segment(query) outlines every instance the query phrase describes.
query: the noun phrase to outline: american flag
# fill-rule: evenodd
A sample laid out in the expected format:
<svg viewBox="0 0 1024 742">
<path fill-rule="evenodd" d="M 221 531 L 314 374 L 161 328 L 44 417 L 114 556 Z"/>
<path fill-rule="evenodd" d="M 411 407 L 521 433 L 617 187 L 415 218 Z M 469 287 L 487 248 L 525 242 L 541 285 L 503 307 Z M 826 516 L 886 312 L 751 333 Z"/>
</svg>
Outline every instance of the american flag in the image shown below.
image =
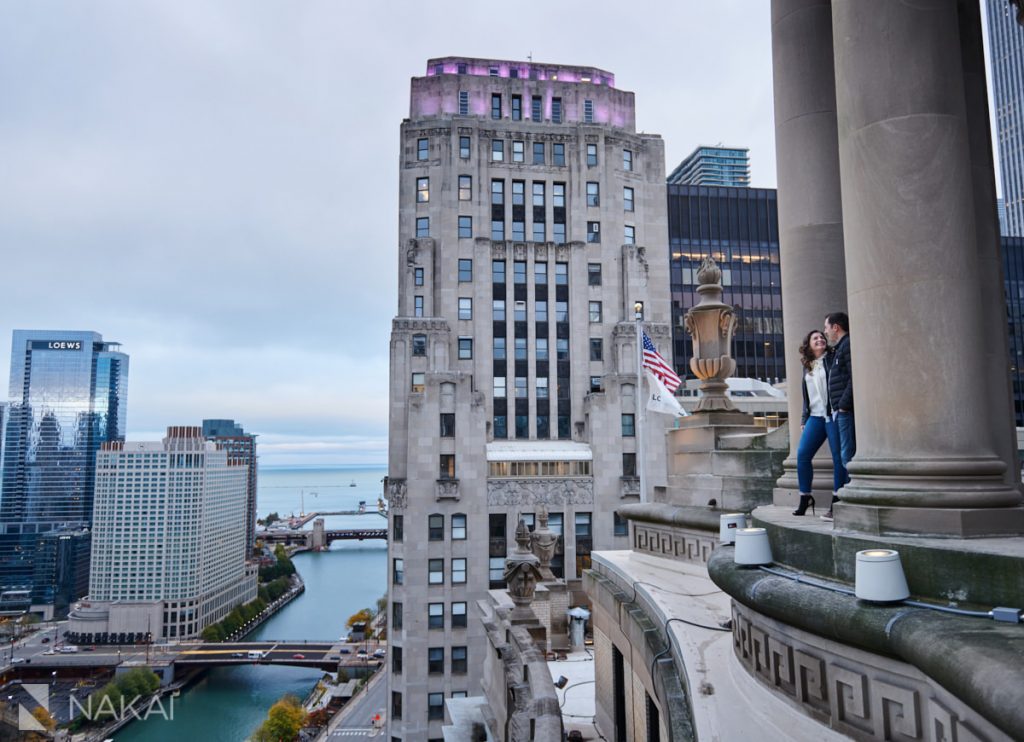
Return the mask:
<svg viewBox="0 0 1024 742">
<path fill-rule="evenodd" d="M 673 392 L 681 385 L 681 379 L 658 352 L 656 347 L 644 330 L 642 334 L 643 358 L 643 367 L 648 369 L 661 380 L 669 392 Z"/>
</svg>

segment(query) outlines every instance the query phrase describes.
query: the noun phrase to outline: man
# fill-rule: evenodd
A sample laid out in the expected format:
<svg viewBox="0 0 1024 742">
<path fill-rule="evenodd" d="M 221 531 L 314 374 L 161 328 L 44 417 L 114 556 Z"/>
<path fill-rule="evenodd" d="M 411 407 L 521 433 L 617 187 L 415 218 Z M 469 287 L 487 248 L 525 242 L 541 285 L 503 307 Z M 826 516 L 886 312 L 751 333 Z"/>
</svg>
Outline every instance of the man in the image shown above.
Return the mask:
<svg viewBox="0 0 1024 742">
<path fill-rule="evenodd" d="M 824 332 L 833 348 L 830 358 L 826 365 L 829 405 L 836 420 L 839 437 L 842 466 L 845 468 L 856 452 L 852 374 L 848 315 L 842 312 L 832 312 L 825 317 Z M 829 521 L 833 520 L 832 506 L 822 518 Z M 839 501 L 838 493 L 833 493 L 832 503 Z M 849 477 L 844 470 L 844 478 L 848 483 Z"/>
</svg>

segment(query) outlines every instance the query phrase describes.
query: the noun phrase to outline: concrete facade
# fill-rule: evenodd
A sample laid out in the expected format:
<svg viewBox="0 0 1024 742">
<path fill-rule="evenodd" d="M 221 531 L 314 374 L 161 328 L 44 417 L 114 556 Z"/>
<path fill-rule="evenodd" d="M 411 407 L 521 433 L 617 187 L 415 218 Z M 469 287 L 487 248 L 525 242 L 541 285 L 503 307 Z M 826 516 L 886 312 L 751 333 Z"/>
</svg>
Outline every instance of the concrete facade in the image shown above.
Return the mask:
<svg viewBox="0 0 1024 742">
<path fill-rule="evenodd" d="M 427 75 L 413 79 L 409 117 L 401 126 L 399 305 L 392 332 L 389 476 L 391 643 L 412 660 L 389 676 L 392 710 L 389 733 L 394 739 L 440 739 L 442 721 L 427 710 L 431 693 L 478 695 L 486 641 L 473 605 L 491 588 L 503 587 L 501 575 L 518 515 L 532 523 L 539 506 L 546 505 L 562 538 L 552 567 L 569 581 L 580 576 L 592 548 L 623 548 L 628 536 L 612 514 L 619 503 L 640 501 L 635 468 L 637 408 L 634 302 L 643 301 L 647 331 L 666 357 L 671 355 L 664 155 L 660 137 L 635 132 L 633 94 L 616 88 L 613 75 L 598 69 L 495 60 L 447 58 L 428 61 Z M 655 497 L 665 487 L 663 422 L 652 415 L 647 422 L 647 481 Z M 444 650 L 444 672 L 430 674 L 421 660 L 431 647 Z M 468 671 L 451 673 L 450 648 L 468 647 Z"/>
</svg>

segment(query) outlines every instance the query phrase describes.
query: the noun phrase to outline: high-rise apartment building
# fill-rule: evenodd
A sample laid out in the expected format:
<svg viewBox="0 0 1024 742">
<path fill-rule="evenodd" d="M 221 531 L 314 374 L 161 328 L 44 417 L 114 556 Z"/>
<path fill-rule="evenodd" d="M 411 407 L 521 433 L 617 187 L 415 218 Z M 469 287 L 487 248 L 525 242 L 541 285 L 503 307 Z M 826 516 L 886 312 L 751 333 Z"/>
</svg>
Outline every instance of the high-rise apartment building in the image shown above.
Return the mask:
<svg viewBox="0 0 1024 742">
<path fill-rule="evenodd" d="M 668 185 L 668 230 L 671 255 L 671 291 L 675 366 L 681 377 L 692 375 L 687 364 L 692 355 L 692 340 L 683 327 L 683 317 L 699 300 L 696 275 L 702 259 L 712 256 L 722 269 L 723 302 L 733 305 L 737 319 L 732 353 L 738 365 L 734 375 L 775 383 L 786 378 L 783 344 L 782 305 L 776 190 L 769 189 Z"/>
<path fill-rule="evenodd" d="M 246 558 L 251 558 L 254 552 L 257 505 L 257 474 L 256 435 L 247 432 L 233 420 L 217 419 L 203 420 L 202 429 L 204 438 L 211 440 L 228 453 L 229 463 L 233 465 L 239 464 L 245 466 L 247 472 L 246 523 Z"/>
<path fill-rule="evenodd" d="M 750 185 L 749 149 L 702 145 L 698 147 L 671 172 L 667 180 L 669 184 L 739 187 L 745 187 Z"/>
<path fill-rule="evenodd" d="M 255 599 L 257 591 L 256 565 L 246 561 L 245 539 L 246 465 L 232 460 L 227 451 L 204 439 L 202 427 L 169 427 L 162 442 L 106 442 L 98 453 L 92 555 L 88 598 L 73 606 L 69 628 L 72 640 L 90 642 L 120 641 L 121 635 L 174 639 L 198 636 L 208 626 L 223 619 L 235 606 Z"/>
<path fill-rule="evenodd" d="M 989 50 L 991 63 L 991 76 L 1003 199 L 1005 203 L 1006 227 L 1004 234 L 1024 237 L 1024 30 L 1015 20 L 1015 10 L 1011 3 L 1000 0 L 987 0 Z"/>
<path fill-rule="evenodd" d="M 9 399 L 3 427 L 3 452 L 0 461 L 0 585 L 4 592 L 29 590 L 40 612 L 47 616 L 52 612 L 54 596 L 74 589 L 72 585 L 36 584 L 35 556 L 40 537 L 53 532 L 73 533 L 91 525 L 96 452 L 103 442 L 124 440 L 128 359 L 116 343 L 106 342 L 95 332 L 15 330 L 13 334 Z M 72 569 L 53 573 L 72 575 L 88 569 L 87 562 Z M 76 559 L 88 559 L 88 549 L 74 549 Z"/>
<path fill-rule="evenodd" d="M 389 468 L 390 734 L 396 740 L 440 739 L 445 698 L 478 694 L 485 640 L 473 603 L 490 588 L 502 588 L 504 564 L 519 517 L 531 524 L 541 506 L 550 512 L 550 527 L 561 535 L 553 570 L 572 582 L 589 563 L 590 550 L 628 547 L 627 526 L 612 515 L 619 504 L 638 500 L 636 433 L 643 391 L 637 389 L 634 302 L 642 302 L 648 332 L 667 357 L 671 349 L 664 158 L 661 137 L 635 132 L 634 94 L 617 88 L 613 74 L 595 68 L 455 57 L 429 60 L 425 76 L 413 78 L 409 117 L 401 124 L 399 305 L 392 332 Z M 648 487 L 664 487 L 664 446 L 651 443 L 647 457 Z M 650 416 L 647 439 L 661 441 L 663 416 Z"/>
</svg>

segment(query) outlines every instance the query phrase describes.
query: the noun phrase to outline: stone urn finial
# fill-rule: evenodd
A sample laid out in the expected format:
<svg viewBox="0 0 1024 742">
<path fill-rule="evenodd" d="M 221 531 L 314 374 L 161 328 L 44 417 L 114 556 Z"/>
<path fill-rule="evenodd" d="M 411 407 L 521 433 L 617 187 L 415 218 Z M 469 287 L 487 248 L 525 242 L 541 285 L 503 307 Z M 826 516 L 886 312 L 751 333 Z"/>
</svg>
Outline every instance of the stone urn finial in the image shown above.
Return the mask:
<svg viewBox="0 0 1024 742">
<path fill-rule="evenodd" d="M 530 549 L 530 534 L 524 520 L 520 519 L 516 532 L 516 547 L 506 560 L 506 567 L 503 575 L 507 585 L 507 591 L 515 606 L 510 617 L 513 621 L 520 620 L 536 620 L 529 607 L 534 597 L 536 585 L 542 578 L 538 558 Z"/>
<path fill-rule="evenodd" d="M 542 505 L 538 508 L 537 517 L 538 524 L 531 536 L 531 547 L 533 552 L 538 558 L 540 571 L 543 581 L 554 581 L 556 578 L 550 567 L 551 561 L 554 555 L 558 537 L 548 527 L 548 512 L 546 507 Z"/>
<path fill-rule="evenodd" d="M 690 369 L 702 382 L 701 388 L 702 396 L 694 412 L 728 411 L 736 409 L 726 394 L 728 386 L 725 380 L 735 372 L 736 364 L 731 355 L 731 346 L 736 319 L 732 308 L 721 301 L 723 290 L 721 282 L 722 271 L 711 256 L 704 258 L 696 275 L 700 284 L 697 289 L 700 299 L 697 305 L 690 309 L 684 317 L 684 327 L 693 340 L 694 355 L 690 360 Z"/>
</svg>

